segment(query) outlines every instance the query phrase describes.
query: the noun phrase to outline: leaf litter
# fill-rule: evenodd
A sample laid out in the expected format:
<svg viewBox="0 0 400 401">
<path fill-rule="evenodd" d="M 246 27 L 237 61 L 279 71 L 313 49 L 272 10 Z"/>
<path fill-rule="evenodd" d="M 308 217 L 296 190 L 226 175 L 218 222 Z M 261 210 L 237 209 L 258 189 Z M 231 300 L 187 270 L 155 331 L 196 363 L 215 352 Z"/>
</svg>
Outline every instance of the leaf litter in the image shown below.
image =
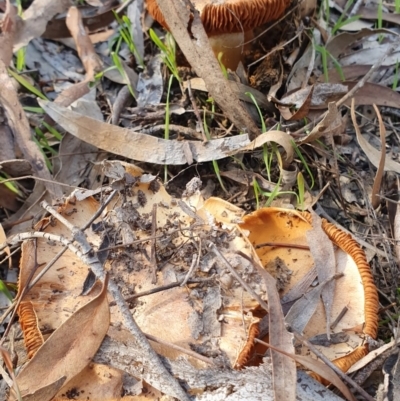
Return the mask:
<svg viewBox="0 0 400 401">
<path fill-rule="evenodd" d="M 328 399 L 339 398 L 313 379 L 334 384 L 348 400 L 352 396 L 332 371 L 316 362 L 313 353 L 345 372 L 377 345 L 373 339 L 389 340 L 396 326 L 398 229 L 396 176 L 399 162 L 397 57 L 398 43 L 392 24 L 398 24 L 394 7 L 385 4 L 379 29 L 363 28 L 364 22 L 341 25 L 346 17 L 374 18 L 378 11 L 355 5 L 351 12 L 340 0 L 321 7 L 308 27 L 299 19 L 296 9 L 289 8 L 269 31 L 255 30 L 250 43 L 242 47 L 241 63 L 235 72 L 221 68 L 211 49 L 200 18 L 189 3 L 173 0 L 158 2 L 177 45 L 174 55 L 178 79 L 168 85 L 169 70 L 160 62 L 159 49 L 149 38 L 150 25 L 161 39 L 165 33 L 146 13 L 146 1 L 137 1 L 118 7 L 118 2 L 88 1 L 86 6 L 48 0 L 37 0 L 18 13 L 8 0 L 2 10 L 0 115 L 3 135 L 0 176 L 9 184 L 0 205 L 6 242 L 2 256 L 21 260 L 16 306 L 25 341 L 18 349 L 31 359 L 17 374 L 15 381 L 26 400 L 76 396 L 74 388 L 99 399 L 131 399 L 120 393 L 166 395 L 184 399 L 196 388 L 196 399 L 314 399 L 321 390 Z M 79 312 L 94 300 L 100 287 L 90 270 L 104 282 L 105 270 L 110 277 L 109 295 L 102 300 L 112 310 L 110 326 L 105 318 L 95 342 L 84 327 L 97 319 L 92 310 L 82 323 Z M 67 345 L 71 371 L 67 371 L 52 341 L 58 336 Z M 382 312 L 388 321 L 377 331 L 379 303 L 371 272 L 384 299 Z M 70 344 L 90 344 L 87 358 Z M 344 381 L 369 400 L 365 391 L 343 375 Z M 314 214 L 303 212 L 310 204 L 334 225 Z M 7 69 L 18 67 L 19 89 Z M 305 377 L 294 360 L 315 373 Z M 313 1 L 302 9 L 303 16 L 315 8 Z M 366 247 L 371 268 L 356 239 Z M 48 100 L 36 101 L 37 91 L 45 93 Z M 8 348 L 11 322 L 3 337 Z M 77 185 L 88 188 L 87 194 L 76 190 Z M 35 115 L 32 106 L 48 115 Z M 6 384 L 0 387 L 6 400 Z M 394 374 L 384 371 L 390 382 Z M 4 259 L 4 272 L 11 262 Z"/>
</svg>

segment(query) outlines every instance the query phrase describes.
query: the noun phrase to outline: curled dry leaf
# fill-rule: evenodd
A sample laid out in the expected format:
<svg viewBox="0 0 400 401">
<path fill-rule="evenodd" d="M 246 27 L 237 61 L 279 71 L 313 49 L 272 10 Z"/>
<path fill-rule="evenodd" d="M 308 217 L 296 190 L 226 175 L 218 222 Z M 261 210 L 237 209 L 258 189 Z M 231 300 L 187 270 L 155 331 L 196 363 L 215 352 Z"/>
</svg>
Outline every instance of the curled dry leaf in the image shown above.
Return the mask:
<svg viewBox="0 0 400 401">
<path fill-rule="evenodd" d="M 67 382 L 85 368 L 94 356 L 108 330 L 109 324 L 109 309 L 107 295 L 107 278 L 99 294 L 71 315 L 45 342 L 35 355 L 27 364 L 17 377 L 17 383 L 22 395 L 34 393 L 64 377 Z M 48 398 L 42 398 L 42 401 L 50 400 L 60 388 L 56 388 L 53 394 L 49 394 Z"/>
<path fill-rule="evenodd" d="M 337 108 L 336 103 L 332 102 L 328 104 L 328 110 L 325 116 L 322 121 L 317 124 L 307 136 L 298 141 L 299 144 L 303 144 L 312 142 L 318 139 L 322 136 L 326 134 L 332 134 L 341 129 L 343 125 L 343 121 L 342 121 L 340 113 L 339 114 Z"/>
<path fill-rule="evenodd" d="M 372 146 L 362 135 L 356 119 L 355 110 L 355 104 L 353 98 L 351 108 L 351 116 L 356 133 L 358 143 L 368 158 L 371 163 L 378 169 L 381 158 L 381 152 Z M 391 159 L 385 158 L 384 171 L 392 171 L 400 173 L 400 164 Z"/>
<path fill-rule="evenodd" d="M 344 233 L 328 222 L 322 219 L 322 227 L 332 242 L 337 248 L 335 255 L 337 263 L 336 268 L 337 273 L 343 273 L 343 277 L 339 278 L 335 289 L 330 320 L 334 321 L 341 313 L 344 308 L 348 308 L 347 312 L 340 320 L 331 333 L 346 332 L 349 336 L 349 341 L 345 343 L 331 344 L 327 347 L 317 346 L 319 350 L 339 367 L 345 371 L 360 358 L 368 353 L 368 346 L 364 340 L 365 336 L 375 338 L 377 333 L 377 326 L 378 298 L 372 275 L 364 253 L 358 245 L 349 235 Z M 313 266 L 313 262 L 306 238 L 306 233 L 311 227 L 311 218 L 310 214 L 275 208 L 269 208 L 260 210 L 244 218 L 244 223 L 239 226 L 248 234 L 248 238 L 253 245 L 265 245 L 256 250 L 264 266 L 279 257 L 284 261 L 289 269 L 293 271 L 290 283 L 283 291 L 283 296 L 299 282 Z M 309 338 L 326 333 L 326 320 L 321 301 L 315 313 L 304 330 L 304 335 Z M 357 326 L 363 327 L 362 334 L 353 329 Z M 310 351 L 303 347 L 300 352 L 307 355 Z"/>
</svg>

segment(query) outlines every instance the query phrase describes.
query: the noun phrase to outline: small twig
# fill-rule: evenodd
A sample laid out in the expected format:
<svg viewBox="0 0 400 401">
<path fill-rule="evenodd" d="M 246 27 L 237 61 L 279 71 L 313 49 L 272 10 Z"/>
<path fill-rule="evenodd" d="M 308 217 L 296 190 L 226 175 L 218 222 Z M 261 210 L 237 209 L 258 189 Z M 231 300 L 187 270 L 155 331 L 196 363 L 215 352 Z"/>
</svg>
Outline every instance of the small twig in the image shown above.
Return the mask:
<svg viewBox="0 0 400 401">
<path fill-rule="evenodd" d="M 210 247 L 212 251 L 220 260 L 224 265 L 230 272 L 234 277 L 262 307 L 267 311 L 269 311 L 269 309 L 267 303 L 246 283 L 226 259 L 218 249 L 213 243 L 210 243 L 209 247 Z"/>
<path fill-rule="evenodd" d="M 348 307 L 346 305 L 341 311 L 334 321 L 332 323 L 330 326 L 330 329 L 333 330 L 335 329 L 338 324 L 342 319 L 347 312 L 348 311 Z"/>
<path fill-rule="evenodd" d="M 209 358 L 206 357 L 191 350 L 181 347 L 180 346 L 163 340 L 159 338 L 146 333 L 143 334 L 150 340 L 176 350 L 180 352 L 184 353 L 192 357 L 200 360 L 209 364 L 213 366 L 215 366 L 214 362 Z"/>
<path fill-rule="evenodd" d="M 283 48 L 293 41 L 297 39 L 303 32 L 303 30 L 300 30 L 295 36 L 288 40 L 284 43 L 283 44 L 279 44 L 273 48 L 267 53 L 256 60 L 249 64 L 248 64 L 247 68 L 249 68 L 255 65 L 260 62 L 266 58 L 270 56 L 277 51 L 285 49 Z"/>
<path fill-rule="evenodd" d="M 292 332 L 295 338 L 304 345 L 308 347 L 316 356 L 328 366 L 340 377 L 347 383 L 351 386 L 361 395 L 368 401 L 375 401 L 373 397 L 372 397 L 363 389 L 347 375 L 341 370 L 332 362 L 301 334 L 293 330 Z"/>
<path fill-rule="evenodd" d="M 124 298 L 127 303 L 129 303 L 136 299 L 146 296 L 154 294 L 167 290 L 181 286 L 184 280 L 181 280 L 176 282 L 160 286 L 149 290 L 134 294 L 134 295 Z M 206 278 L 198 279 L 189 279 L 186 284 L 200 284 L 206 282 L 212 281 L 215 279 L 215 275 Z M 116 305 L 115 301 L 111 301 L 109 304 L 110 306 L 114 306 Z"/>
<path fill-rule="evenodd" d="M 198 265 L 199 264 L 199 260 L 200 252 L 196 253 L 194 253 L 192 257 L 192 262 L 188 272 L 185 277 L 181 284 L 182 287 L 186 285 L 188 280 L 193 273 L 195 269 Z M 201 248 L 201 245 L 200 246 Z"/>
<path fill-rule="evenodd" d="M 203 124 L 202 119 L 192 92 L 190 81 L 190 78 L 187 82 L 188 93 L 192 104 L 194 113 L 198 121 L 198 122 L 203 139 L 204 144 L 208 142 L 208 139 L 205 133 L 205 132 Z"/>
<path fill-rule="evenodd" d="M 294 244 L 287 243 L 273 242 L 264 242 L 254 246 L 254 249 L 257 249 L 268 246 L 273 247 L 278 247 L 293 248 L 297 249 L 310 250 L 310 247 L 306 245 Z"/>
</svg>

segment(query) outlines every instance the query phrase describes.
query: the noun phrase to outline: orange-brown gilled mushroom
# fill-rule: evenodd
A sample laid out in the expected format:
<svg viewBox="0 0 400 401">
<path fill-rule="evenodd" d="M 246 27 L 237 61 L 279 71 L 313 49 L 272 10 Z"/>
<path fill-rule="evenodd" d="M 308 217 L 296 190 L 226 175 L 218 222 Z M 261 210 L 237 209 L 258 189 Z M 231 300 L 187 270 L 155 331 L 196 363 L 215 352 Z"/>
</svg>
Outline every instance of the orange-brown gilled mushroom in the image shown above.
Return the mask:
<svg viewBox="0 0 400 401">
<path fill-rule="evenodd" d="M 379 304 L 377 291 L 371 271 L 364 252 L 355 240 L 348 234 L 342 231 L 322 218 L 322 228 L 331 242 L 337 247 L 335 251 L 336 271 L 344 274 L 337 281 L 331 315 L 331 321 L 335 320 L 346 307 L 347 312 L 337 323 L 331 333 L 345 333 L 349 336 L 346 342 L 324 346 L 314 345 L 338 367 L 345 372 L 356 362 L 368 353 L 368 338 L 376 338 L 378 326 L 378 312 Z M 257 254 L 266 270 L 276 265 L 276 260 L 278 256 L 293 273 L 290 282 L 282 292 L 282 296 L 299 283 L 311 269 L 314 265 L 305 233 L 312 228 L 312 216 L 307 212 L 298 212 L 291 210 L 270 207 L 259 210 L 243 218 L 244 222 L 239 226 L 247 235 L 253 246 L 265 244 L 256 249 Z M 304 334 L 308 339 L 326 333 L 326 318 L 321 302 L 316 311 L 304 330 Z M 255 346 L 251 347 L 246 346 L 238 359 L 237 366 L 245 366 L 248 360 L 256 353 Z M 307 347 L 297 350 L 304 355 L 308 355 L 309 351 Z M 315 376 L 324 382 L 319 376 Z"/>
<path fill-rule="evenodd" d="M 222 62 L 226 67 L 234 71 L 237 67 L 240 61 L 244 44 L 248 39 L 252 37 L 253 29 L 271 21 L 274 21 L 281 17 L 292 0 L 191 0 L 196 9 L 198 10 L 205 30 L 209 38 L 211 46 L 216 56 L 221 52 L 223 53 Z M 157 4 L 157 0 L 147 0 L 147 8 L 150 15 L 165 28 L 168 29 L 166 22 Z"/>
</svg>

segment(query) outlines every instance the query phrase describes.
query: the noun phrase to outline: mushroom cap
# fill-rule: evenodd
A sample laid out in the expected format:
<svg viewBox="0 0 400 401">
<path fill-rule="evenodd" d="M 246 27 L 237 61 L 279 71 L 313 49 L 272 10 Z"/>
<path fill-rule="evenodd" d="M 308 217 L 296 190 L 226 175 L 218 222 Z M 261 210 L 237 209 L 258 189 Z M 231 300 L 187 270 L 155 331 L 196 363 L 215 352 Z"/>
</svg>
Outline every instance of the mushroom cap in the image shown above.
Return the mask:
<svg viewBox="0 0 400 401">
<path fill-rule="evenodd" d="M 284 12 L 292 0 L 192 0 L 193 5 L 200 12 L 200 16 L 206 32 L 209 36 L 221 34 L 247 31 L 271 21 L 278 19 Z M 158 7 L 156 0 L 147 0 L 147 8 L 150 15 L 164 27 L 168 28 L 163 16 Z"/>
</svg>

